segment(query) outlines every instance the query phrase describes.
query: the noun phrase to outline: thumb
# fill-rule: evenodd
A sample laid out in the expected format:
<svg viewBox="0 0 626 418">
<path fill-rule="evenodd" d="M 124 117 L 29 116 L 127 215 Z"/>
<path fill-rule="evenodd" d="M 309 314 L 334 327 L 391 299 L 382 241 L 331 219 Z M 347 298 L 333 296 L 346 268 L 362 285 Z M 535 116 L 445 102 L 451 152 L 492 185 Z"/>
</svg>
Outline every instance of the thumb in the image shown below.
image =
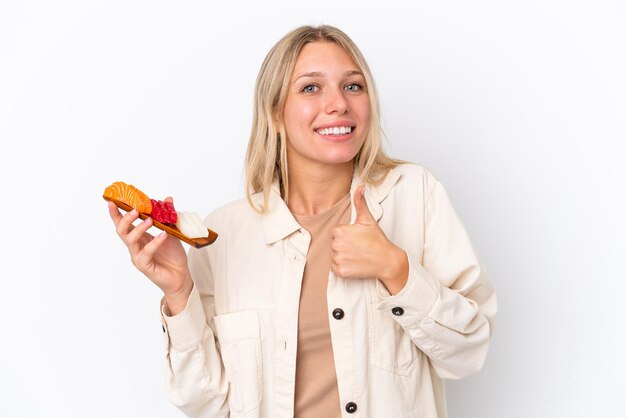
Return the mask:
<svg viewBox="0 0 626 418">
<path fill-rule="evenodd" d="M 173 203 L 173 198 L 169 196 L 165 198 L 164 201 L 167 202 L 174 204 Z"/>
<path fill-rule="evenodd" d="M 364 195 L 364 188 L 366 188 L 362 185 L 356 189 L 354 196 L 354 205 L 356 212 L 356 216 L 355 223 L 364 224 L 370 224 L 375 222 L 373 217 L 367 205 Z"/>
</svg>

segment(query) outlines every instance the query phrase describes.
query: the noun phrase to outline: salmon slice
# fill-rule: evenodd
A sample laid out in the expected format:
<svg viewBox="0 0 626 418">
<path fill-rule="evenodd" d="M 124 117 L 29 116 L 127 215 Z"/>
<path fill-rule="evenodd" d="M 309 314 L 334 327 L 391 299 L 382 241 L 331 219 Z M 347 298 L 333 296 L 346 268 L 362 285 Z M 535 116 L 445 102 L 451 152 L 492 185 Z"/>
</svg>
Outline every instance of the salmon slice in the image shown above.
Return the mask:
<svg viewBox="0 0 626 418">
<path fill-rule="evenodd" d="M 103 196 L 123 202 L 136 209 L 141 213 L 150 214 L 152 210 L 152 205 L 148 196 L 134 186 L 121 182 L 115 182 L 106 188 Z"/>
</svg>

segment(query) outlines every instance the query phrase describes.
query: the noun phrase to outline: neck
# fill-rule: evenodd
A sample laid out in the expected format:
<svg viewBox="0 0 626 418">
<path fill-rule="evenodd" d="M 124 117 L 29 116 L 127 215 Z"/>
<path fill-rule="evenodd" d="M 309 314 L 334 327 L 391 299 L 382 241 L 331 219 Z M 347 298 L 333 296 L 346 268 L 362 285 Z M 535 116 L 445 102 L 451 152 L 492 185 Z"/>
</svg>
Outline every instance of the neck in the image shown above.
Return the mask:
<svg viewBox="0 0 626 418">
<path fill-rule="evenodd" d="M 299 168 L 289 168 L 289 187 L 288 206 L 292 213 L 305 216 L 314 215 L 321 213 L 330 208 L 349 192 L 353 176 L 354 166 L 352 161 L 343 164 L 327 165 L 320 165 L 306 168 L 306 170 Z"/>
</svg>

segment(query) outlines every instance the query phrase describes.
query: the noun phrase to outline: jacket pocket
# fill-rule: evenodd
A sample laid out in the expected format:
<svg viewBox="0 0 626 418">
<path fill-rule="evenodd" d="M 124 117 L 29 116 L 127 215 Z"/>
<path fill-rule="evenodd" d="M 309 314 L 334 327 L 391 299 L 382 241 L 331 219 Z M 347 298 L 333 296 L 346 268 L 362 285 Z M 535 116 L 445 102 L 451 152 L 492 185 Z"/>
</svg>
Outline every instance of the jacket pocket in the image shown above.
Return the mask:
<svg viewBox="0 0 626 418">
<path fill-rule="evenodd" d="M 390 312 L 377 309 L 378 302 L 370 302 L 368 307 L 369 333 L 369 340 L 371 357 L 370 362 L 373 366 L 401 376 L 409 376 L 418 367 L 421 356 L 420 351 L 413 343 L 408 334 L 391 316 Z"/>
<path fill-rule="evenodd" d="M 221 355 L 227 379 L 229 383 L 228 401 L 232 416 L 242 416 L 259 407 L 262 399 L 262 357 L 258 313 L 253 310 L 246 310 L 213 317 L 220 346 Z"/>
</svg>

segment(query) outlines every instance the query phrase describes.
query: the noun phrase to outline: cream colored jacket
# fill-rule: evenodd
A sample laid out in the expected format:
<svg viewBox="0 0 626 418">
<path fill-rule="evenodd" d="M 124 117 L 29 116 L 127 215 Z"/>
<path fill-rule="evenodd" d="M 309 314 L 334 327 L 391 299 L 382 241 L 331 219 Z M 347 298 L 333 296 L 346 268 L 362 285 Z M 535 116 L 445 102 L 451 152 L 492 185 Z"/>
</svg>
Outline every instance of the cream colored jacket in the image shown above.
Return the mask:
<svg viewBox="0 0 626 418">
<path fill-rule="evenodd" d="M 398 294 L 391 296 L 376 278 L 344 279 L 330 272 L 327 294 L 328 312 L 341 407 L 343 417 L 399 418 L 403 417 L 424 418 L 447 417 L 443 380 L 461 378 L 479 370 L 487 354 L 496 307 L 496 297 L 469 239 L 442 186 L 432 174 L 420 166 L 405 164 L 391 170 L 379 186 L 366 186 L 365 197 L 371 212 L 389 239 L 407 252 L 409 261 L 409 281 Z M 184 311 L 172 317 L 163 314 L 167 350 L 168 390 L 170 400 L 190 417 L 246 417 L 293 418 L 300 286 L 311 236 L 295 220 L 280 196 L 275 182 L 270 199 L 270 212 L 265 215 L 255 213 L 244 199 L 215 210 L 206 220 L 207 226 L 221 234 L 213 245 L 189 252 L 189 263 L 195 286 Z M 361 181 L 355 174 L 351 188 L 351 196 Z M 337 320 L 333 315 L 334 309 L 341 309 L 345 315 Z M 352 207 L 352 223 L 356 217 Z"/>
</svg>

